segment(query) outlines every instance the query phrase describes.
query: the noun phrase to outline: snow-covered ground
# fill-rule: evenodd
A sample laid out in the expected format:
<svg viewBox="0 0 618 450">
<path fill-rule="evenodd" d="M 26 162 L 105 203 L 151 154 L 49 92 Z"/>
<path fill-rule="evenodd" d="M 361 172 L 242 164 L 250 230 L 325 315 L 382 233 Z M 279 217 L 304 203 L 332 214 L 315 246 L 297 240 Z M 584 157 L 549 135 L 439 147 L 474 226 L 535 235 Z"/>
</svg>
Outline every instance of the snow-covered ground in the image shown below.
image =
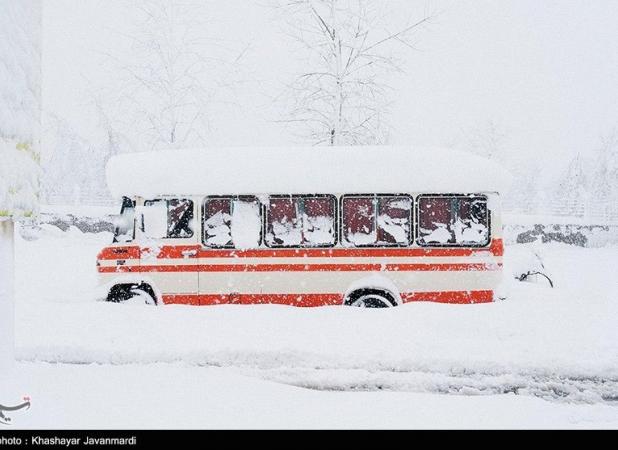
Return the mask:
<svg viewBox="0 0 618 450">
<path fill-rule="evenodd" d="M 26 393 L 32 398 L 32 406 L 29 410 L 10 413 L 15 427 L 62 428 L 370 428 L 496 428 L 514 427 L 537 428 L 616 428 L 618 424 L 617 407 L 595 404 L 577 404 L 549 402 L 538 398 L 511 394 L 496 396 L 455 396 L 402 392 L 334 392 L 314 391 L 244 376 L 230 368 L 204 368 L 179 364 L 126 365 L 122 366 L 19 364 L 18 373 L 22 378 L 11 386 L 0 385 L 0 395 L 7 399 Z"/>
<path fill-rule="evenodd" d="M 15 424 L 36 427 L 514 427 L 618 427 L 618 280 L 614 273 L 618 262 L 618 247 L 587 249 L 557 244 L 507 247 L 506 266 L 521 262 L 533 249 L 542 259 L 556 286 L 508 281 L 505 287 L 508 300 L 482 305 L 449 305 L 417 303 L 380 311 L 338 307 L 307 309 L 272 305 L 199 307 L 177 306 L 155 307 L 98 303 L 92 299 L 96 281 L 94 261 L 98 250 L 112 239 L 107 232 L 88 236 L 74 229 L 65 234 L 45 224 L 40 240 L 16 242 L 17 274 L 16 340 L 19 363 L 14 376 L 0 387 L 2 401 L 28 393 L 34 402 L 31 410 L 13 414 Z"/>
</svg>

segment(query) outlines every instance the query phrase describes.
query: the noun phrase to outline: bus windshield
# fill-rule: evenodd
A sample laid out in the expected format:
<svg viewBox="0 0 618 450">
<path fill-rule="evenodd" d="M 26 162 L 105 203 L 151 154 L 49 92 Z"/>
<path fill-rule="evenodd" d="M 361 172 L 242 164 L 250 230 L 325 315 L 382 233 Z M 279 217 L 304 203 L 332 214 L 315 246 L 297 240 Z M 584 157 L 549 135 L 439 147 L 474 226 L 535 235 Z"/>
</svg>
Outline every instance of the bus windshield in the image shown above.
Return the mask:
<svg viewBox="0 0 618 450">
<path fill-rule="evenodd" d="M 134 201 L 126 197 L 123 197 L 123 201 L 120 213 L 120 215 L 116 217 L 115 222 L 113 243 L 121 243 L 133 241 L 134 231 L 135 205 Z"/>
</svg>

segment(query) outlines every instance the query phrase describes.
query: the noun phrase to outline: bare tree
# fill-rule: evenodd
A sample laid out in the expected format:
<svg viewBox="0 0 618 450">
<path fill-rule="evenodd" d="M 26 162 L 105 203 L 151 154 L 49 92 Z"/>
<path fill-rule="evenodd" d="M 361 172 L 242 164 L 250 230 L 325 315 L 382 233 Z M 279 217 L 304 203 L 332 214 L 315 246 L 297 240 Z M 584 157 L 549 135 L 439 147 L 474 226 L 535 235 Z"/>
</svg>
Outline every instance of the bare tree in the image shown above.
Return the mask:
<svg viewBox="0 0 618 450">
<path fill-rule="evenodd" d="M 432 19 L 433 15 L 425 14 L 419 19 L 410 20 L 395 28 L 391 26 L 386 2 L 366 0 L 280 0 L 275 3 L 285 19 L 287 33 L 300 45 L 305 68 L 288 87 L 285 98 L 290 100 L 289 112 L 283 122 L 298 125 L 302 135 L 314 144 L 372 144 L 383 143 L 386 139 L 386 115 L 389 103 L 388 75 L 401 69 L 395 50 L 402 46 L 413 48 L 414 35 Z"/>
<path fill-rule="evenodd" d="M 108 133 L 109 145 L 117 145 L 121 133 L 134 142 L 133 147 L 157 149 L 202 144 L 208 132 L 209 112 L 213 102 L 220 100 L 220 94 L 233 85 L 240 60 L 246 48 L 235 42 L 217 38 L 208 37 L 207 16 L 209 3 L 193 0 L 141 0 L 137 3 L 129 3 L 129 8 L 137 12 L 138 23 L 129 37 L 131 44 L 130 54 L 122 57 L 108 55 L 115 62 L 116 74 L 120 74 L 120 88 L 113 86 L 116 111 L 113 115 L 104 110 L 97 104 L 103 126 L 108 130 L 122 130 Z M 111 115 L 116 117 L 114 124 L 108 120 Z"/>
</svg>

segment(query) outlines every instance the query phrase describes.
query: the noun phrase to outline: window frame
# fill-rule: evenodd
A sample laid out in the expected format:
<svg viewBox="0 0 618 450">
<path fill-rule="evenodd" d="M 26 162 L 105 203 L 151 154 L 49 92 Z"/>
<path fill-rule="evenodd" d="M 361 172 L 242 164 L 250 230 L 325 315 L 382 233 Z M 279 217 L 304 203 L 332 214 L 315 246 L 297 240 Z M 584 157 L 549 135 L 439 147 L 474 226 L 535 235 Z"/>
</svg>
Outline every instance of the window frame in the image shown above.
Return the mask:
<svg viewBox="0 0 618 450">
<path fill-rule="evenodd" d="M 333 228 L 334 238 L 332 243 L 317 245 L 303 245 L 302 243 L 299 245 L 284 245 L 270 244 L 267 240 L 269 219 L 268 214 L 269 209 L 268 205 L 264 205 L 263 224 L 263 242 L 266 247 L 274 249 L 290 248 L 301 249 L 310 249 L 331 248 L 335 247 L 339 242 L 339 212 L 337 195 L 329 194 L 274 194 L 268 195 L 268 199 L 282 199 L 315 198 L 328 198 L 332 200 L 333 208 Z M 304 211 L 304 203 L 303 205 L 303 213 Z"/>
<path fill-rule="evenodd" d="M 192 198 L 184 197 L 163 197 L 146 200 L 144 200 L 143 205 L 145 207 L 159 201 L 163 201 L 166 202 L 167 212 L 167 227 L 166 236 L 158 239 L 191 239 L 195 237 L 195 226 L 191 230 L 191 234 L 183 237 L 179 236 L 169 236 L 170 223 L 169 204 L 170 200 L 187 201 L 191 202 L 192 207 L 193 219 L 195 222 L 195 202 Z M 140 227 L 140 231 L 145 234 L 145 225 L 142 217 Z"/>
<path fill-rule="evenodd" d="M 413 195 L 406 193 L 381 193 L 377 194 L 342 194 L 339 200 L 340 205 L 339 209 L 340 213 L 339 221 L 340 225 L 340 245 L 345 248 L 381 248 L 385 247 L 392 248 L 406 248 L 411 246 L 415 243 L 416 215 L 416 202 Z M 360 245 L 346 245 L 351 244 L 345 237 L 343 210 L 343 202 L 345 198 L 367 198 L 376 199 L 385 198 L 407 197 L 411 203 L 410 213 L 409 217 L 410 223 L 407 243 L 380 243 Z M 378 202 L 375 202 L 374 213 L 374 222 L 376 233 L 378 232 Z"/>
<path fill-rule="evenodd" d="M 123 196 L 121 207 L 120 216 L 122 216 L 124 212 L 128 207 L 127 203 L 131 203 L 133 211 L 133 219 L 132 232 L 131 239 L 122 242 L 117 239 L 118 236 L 117 231 L 119 231 L 119 227 L 114 225 L 114 233 L 112 243 L 115 244 L 128 244 L 136 241 L 137 203 L 135 199 L 129 197 Z"/>
<path fill-rule="evenodd" d="M 206 229 L 205 224 L 205 211 L 207 200 L 230 200 L 231 204 L 230 208 L 230 212 L 233 213 L 233 200 L 248 200 L 255 201 L 258 205 L 260 217 L 260 226 L 259 239 L 256 247 L 260 247 L 264 241 L 264 206 L 256 195 L 246 194 L 248 195 L 212 195 L 206 196 L 202 199 L 200 212 L 201 214 L 201 218 L 200 222 L 202 227 L 201 234 L 201 244 L 206 249 L 218 250 L 225 249 L 233 250 L 237 249 L 232 239 L 231 245 L 211 245 L 206 243 L 205 236 Z"/>
<path fill-rule="evenodd" d="M 491 212 L 488 205 L 489 201 L 487 194 L 467 194 L 445 193 L 436 193 L 434 194 L 419 194 L 416 198 L 416 213 L 417 221 L 415 229 L 415 241 L 416 245 L 425 248 L 437 247 L 442 248 L 484 248 L 490 246 L 492 239 Z M 449 243 L 445 244 L 437 243 L 421 243 L 420 228 L 420 200 L 423 198 L 450 198 L 481 199 L 485 201 L 487 214 L 487 242 L 479 244 L 469 243 Z"/>
</svg>

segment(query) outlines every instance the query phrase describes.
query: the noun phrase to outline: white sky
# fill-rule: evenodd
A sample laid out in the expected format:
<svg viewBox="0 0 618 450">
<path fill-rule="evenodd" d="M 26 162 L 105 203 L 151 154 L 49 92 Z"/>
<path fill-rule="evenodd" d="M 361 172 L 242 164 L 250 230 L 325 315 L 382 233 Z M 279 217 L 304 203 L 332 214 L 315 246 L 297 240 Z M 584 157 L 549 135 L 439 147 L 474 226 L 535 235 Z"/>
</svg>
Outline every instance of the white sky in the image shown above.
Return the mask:
<svg viewBox="0 0 618 450">
<path fill-rule="evenodd" d="M 551 160 L 580 151 L 586 153 L 596 146 L 600 135 L 618 126 L 618 2 L 614 0 L 423 0 L 413 3 L 416 9 L 428 7 L 443 11 L 436 22 L 419 36 L 418 51 L 405 51 L 406 73 L 393 80 L 392 141 L 397 144 L 441 145 L 460 142 L 471 128 L 484 126 L 490 119 L 508 132 L 510 154 Z M 45 109 L 68 119 L 76 129 L 86 137 L 93 132 L 95 120 L 90 107 L 94 87 L 108 84 L 107 74 L 101 69 L 106 50 L 121 55 L 125 41 L 121 34 L 131 30 L 130 2 L 119 0 L 45 0 L 44 19 L 43 103 Z M 279 31 L 271 10 L 263 6 L 266 0 L 213 0 L 208 11 L 211 20 L 204 27 L 211 34 L 252 44 L 245 63 L 253 81 L 236 90 L 236 105 L 222 107 L 212 122 L 211 143 L 221 145 L 279 145 L 293 143 L 293 137 L 272 120 L 278 112 L 271 99 L 279 93 L 279 87 L 299 63 L 285 37 Z M 390 0 L 395 10 L 408 11 L 412 2 L 408 0 Z"/>
</svg>

